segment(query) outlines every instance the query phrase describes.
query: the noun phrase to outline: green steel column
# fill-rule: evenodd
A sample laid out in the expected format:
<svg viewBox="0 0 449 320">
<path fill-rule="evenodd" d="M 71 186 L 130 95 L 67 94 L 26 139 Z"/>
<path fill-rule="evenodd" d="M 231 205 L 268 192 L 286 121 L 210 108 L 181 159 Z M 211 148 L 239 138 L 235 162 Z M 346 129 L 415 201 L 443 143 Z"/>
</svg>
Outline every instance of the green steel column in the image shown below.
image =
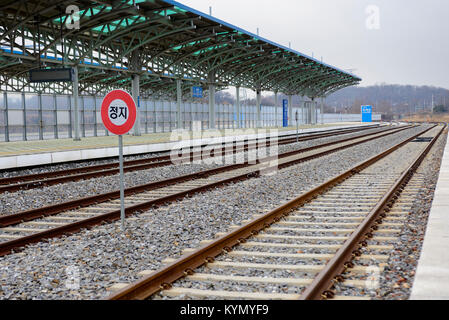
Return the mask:
<svg viewBox="0 0 449 320">
<path fill-rule="evenodd" d="M 85 115 L 86 109 L 86 105 L 85 101 L 86 97 L 85 96 L 81 96 L 80 99 L 81 102 L 82 100 L 81 106 L 82 104 L 81 113 L 81 125 L 82 133 L 81 131 L 82 137 L 86 137 L 86 119 Z"/>
<path fill-rule="evenodd" d="M 58 123 L 57 106 L 57 99 L 56 94 L 53 94 L 53 103 L 54 111 L 53 109 L 54 115 L 54 138 L 57 139 L 59 138 L 59 132 Z"/>
<path fill-rule="evenodd" d="M 98 135 L 98 128 L 97 121 L 98 123 L 97 114 L 97 105 L 96 96 L 94 95 L 93 94 L 94 111 L 93 116 L 94 114 L 94 137 L 97 137 Z"/>
<path fill-rule="evenodd" d="M 304 101 L 304 112 L 305 116 L 304 120 L 304 124 L 309 124 L 309 114 L 308 109 L 309 105 L 307 101 Z"/>
<path fill-rule="evenodd" d="M 312 103 L 310 102 L 307 103 L 308 120 L 308 124 L 312 124 Z"/>
<path fill-rule="evenodd" d="M 69 112 L 69 116 L 68 135 L 71 140 L 73 137 L 73 124 L 72 117 L 73 119 L 72 110 L 72 100 L 71 96 L 67 96 L 67 101 L 69 109 L 68 112 Z M 107 130 L 106 128 L 106 132 L 108 132 Z"/>
<path fill-rule="evenodd" d="M 177 105 L 176 109 L 177 115 L 177 129 L 182 129 L 182 121 L 181 112 L 182 94 L 182 80 L 178 79 L 177 81 L 176 79 L 177 89 Z"/>
<path fill-rule="evenodd" d="M 305 105 L 304 96 L 300 96 L 301 115 L 301 122 L 302 124 L 306 124 L 305 113 Z"/>
<path fill-rule="evenodd" d="M 237 128 L 241 129 L 241 117 L 240 94 L 240 88 L 238 85 L 236 88 L 236 103 L 237 121 Z"/>
<path fill-rule="evenodd" d="M 132 78 L 132 96 L 135 102 L 137 108 L 137 112 L 136 121 L 134 127 L 134 131 L 133 135 L 136 136 L 141 136 L 141 129 L 140 131 L 141 123 L 141 118 L 139 104 L 140 106 L 140 97 L 139 99 L 140 91 L 140 76 L 138 75 L 133 75 Z"/>
<path fill-rule="evenodd" d="M 110 130 L 106 129 L 106 127 L 104 127 L 105 129 L 105 136 L 109 136 L 109 131 Z"/>
<path fill-rule="evenodd" d="M 3 97 L 4 101 L 4 105 L 5 111 L 4 110 L 5 126 L 5 142 L 9 142 L 10 141 L 9 132 L 9 118 L 8 107 L 8 103 L 7 92 L 4 92 Z"/>
<path fill-rule="evenodd" d="M 149 133 L 148 126 L 148 113 L 149 115 L 148 106 L 149 100 L 145 100 L 145 133 L 147 134 Z"/>
<path fill-rule="evenodd" d="M 154 97 L 152 97 L 153 103 L 153 133 L 157 133 L 157 114 L 156 105 L 156 101 Z"/>
<path fill-rule="evenodd" d="M 288 125 L 291 126 L 293 125 L 293 117 L 292 100 L 292 95 L 288 95 Z"/>
<path fill-rule="evenodd" d="M 275 91 L 275 105 L 274 109 L 275 113 L 275 127 L 278 127 L 279 126 L 278 121 L 278 93 L 279 92 Z"/>
<path fill-rule="evenodd" d="M 169 132 L 173 131 L 172 130 L 172 114 L 173 116 L 172 109 L 172 101 L 169 100 L 168 102 L 168 106 L 169 122 Z"/>
<path fill-rule="evenodd" d="M 189 101 L 190 109 L 190 130 L 193 131 L 194 114 L 193 105 L 193 98 L 190 98 L 190 103 Z"/>
<path fill-rule="evenodd" d="M 43 109 L 42 102 L 42 95 L 40 92 L 38 95 L 38 114 L 39 132 L 39 140 L 43 140 L 44 132 L 43 112 L 42 107 Z"/>
<path fill-rule="evenodd" d="M 27 120 L 26 103 L 26 99 L 25 94 L 26 93 L 22 92 L 21 97 L 22 106 L 23 116 L 23 140 L 26 141 L 27 141 L 27 123 L 26 118 Z"/>
<path fill-rule="evenodd" d="M 209 75 L 209 129 L 214 129 L 216 128 L 215 119 L 215 83 L 214 85 L 215 80 L 215 76 L 212 72 Z"/>
<path fill-rule="evenodd" d="M 257 128 L 261 128 L 262 127 L 261 112 L 261 89 L 257 90 Z"/>
<path fill-rule="evenodd" d="M 311 108 L 311 122 L 314 126 L 315 125 L 317 121 L 315 120 L 317 120 L 316 117 L 317 119 L 316 110 L 316 102 L 314 98 L 312 99 Z"/>
<path fill-rule="evenodd" d="M 321 124 L 324 124 L 324 97 L 321 97 L 321 116 L 320 114 L 321 118 Z"/>
<path fill-rule="evenodd" d="M 73 69 L 73 88 L 74 108 L 74 126 L 75 136 L 74 140 L 76 141 L 80 141 L 80 124 L 79 105 L 78 84 L 78 68 L 76 65 Z"/>
</svg>

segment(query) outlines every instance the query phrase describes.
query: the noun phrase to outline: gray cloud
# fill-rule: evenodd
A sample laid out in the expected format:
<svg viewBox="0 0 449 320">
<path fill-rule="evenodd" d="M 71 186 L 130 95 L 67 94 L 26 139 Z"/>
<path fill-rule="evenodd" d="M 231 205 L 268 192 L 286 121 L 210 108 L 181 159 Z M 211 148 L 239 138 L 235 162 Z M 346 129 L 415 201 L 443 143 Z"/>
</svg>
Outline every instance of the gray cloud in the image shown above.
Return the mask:
<svg viewBox="0 0 449 320">
<path fill-rule="evenodd" d="M 213 15 L 221 19 L 255 33 L 258 26 L 260 30 L 260 35 L 281 44 L 286 45 L 291 41 L 293 48 L 299 51 L 319 59 L 323 56 L 325 62 L 343 69 L 356 68 L 355 73 L 363 78 L 362 86 L 383 82 L 395 84 L 430 85 L 449 88 L 449 18 L 449 1 L 444 0 L 276 0 L 183 0 L 180 2 L 204 12 L 209 13 L 209 6 L 213 6 Z M 367 17 L 366 8 L 371 5 L 377 6 L 379 10 L 379 29 L 367 29 L 366 24 Z"/>
</svg>

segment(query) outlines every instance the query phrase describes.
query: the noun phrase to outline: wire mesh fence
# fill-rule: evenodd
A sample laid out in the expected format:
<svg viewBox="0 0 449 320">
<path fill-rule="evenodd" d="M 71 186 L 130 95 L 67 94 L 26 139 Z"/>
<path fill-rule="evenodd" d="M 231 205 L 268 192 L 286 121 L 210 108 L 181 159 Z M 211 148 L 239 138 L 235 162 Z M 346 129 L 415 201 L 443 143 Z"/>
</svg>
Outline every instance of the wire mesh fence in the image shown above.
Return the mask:
<svg viewBox="0 0 449 320">
<path fill-rule="evenodd" d="M 67 138 L 73 138 L 74 124 L 73 96 L 65 95 L 54 95 L 4 92 L 0 98 L 0 141 L 37 140 Z M 147 99 L 141 99 L 139 108 L 142 134 L 170 132 L 177 128 L 177 106 L 175 101 L 162 101 Z M 216 112 L 215 129 L 254 128 L 258 126 L 256 106 L 244 105 L 240 106 L 240 117 L 237 114 L 236 105 L 222 104 L 215 105 Z M 82 137 L 102 136 L 109 135 L 101 121 L 100 110 L 103 97 L 85 96 L 79 96 L 80 132 Z M 316 108 L 316 115 L 311 114 L 312 108 L 303 108 L 299 106 L 293 106 L 290 125 L 309 123 L 320 123 L 322 118 L 324 123 L 356 121 L 361 121 L 361 114 L 325 114 L 321 117 L 319 108 Z M 209 104 L 191 101 L 181 103 L 181 124 L 183 129 L 192 130 L 193 123 L 199 122 L 203 130 L 210 129 L 209 122 Z M 261 127 L 279 127 L 283 125 L 283 112 L 281 107 L 267 106 L 261 106 Z M 240 127 L 238 122 L 239 117 L 240 119 Z"/>
</svg>

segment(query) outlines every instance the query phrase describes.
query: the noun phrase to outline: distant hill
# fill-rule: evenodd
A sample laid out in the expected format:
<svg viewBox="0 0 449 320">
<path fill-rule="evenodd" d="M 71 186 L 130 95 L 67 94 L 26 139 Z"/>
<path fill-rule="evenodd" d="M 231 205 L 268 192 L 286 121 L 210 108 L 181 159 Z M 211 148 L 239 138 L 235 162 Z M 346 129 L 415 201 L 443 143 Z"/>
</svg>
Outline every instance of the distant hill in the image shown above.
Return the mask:
<svg viewBox="0 0 449 320">
<path fill-rule="evenodd" d="M 360 113 L 360 109 L 361 105 L 373 105 L 375 113 L 380 113 L 384 115 L 386 120 L 392 116 L 408 116 L 412 114 L 419 113 L 430 112 L 432 104 L 432 95 L 433 97 L 433 105 L 439 109 L 444 109 L 449 110 L 449 90 L 442 88 L 427 86 L 393 85 L 382 84 L 378 85 L 364 87 L 358 86 L 349 87 L 338 91 L 327 97 L 325 104 L 325 112 L 350 113 Z M 217 104 L 235 104 L 235 96 L 227 91 L 217 92 L 216 99 Z M 266 93 L 263 93 L 262 105 L 274 105 L 274 96 Z M 257 104 L 254 98 L 241 102 L 250 105 Z M 294 95 L 293 104 L 296 105 L 300 103 L 300 97 Z M 279 94 L 279 101 L 286 98 L 284 94 Z M 205 97 L 203 102 L 207 103 L 207 97 Z"/>
<path fill-rule="evenodd" d="M 442 88 L 427 86 L 393 85 L 382 84 L 373 86 L 363 87 L 349 87 L 336 92 L 328 97 L 326 101 L 327 106 L 342 113 L 346 110 L 353 112 L 359 111 L 361 105 L 373 105 L 377 113 L 401 115 L 406 115 L 418 112 L 431 111 L 432 101 L 432 95 L 434 106 L 444 105 L 449 108 L 449 90 Z"/>
</svg>

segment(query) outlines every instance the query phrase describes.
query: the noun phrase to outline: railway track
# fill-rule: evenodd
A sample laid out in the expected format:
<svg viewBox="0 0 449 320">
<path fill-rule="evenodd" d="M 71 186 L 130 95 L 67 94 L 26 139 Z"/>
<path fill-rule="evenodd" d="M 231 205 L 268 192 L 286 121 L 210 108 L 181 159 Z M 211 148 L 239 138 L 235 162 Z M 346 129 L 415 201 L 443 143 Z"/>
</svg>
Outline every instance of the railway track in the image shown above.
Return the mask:
<svg viewBox="0 0 449 320">
<path fill-rule="evenodd" d="M 365 126 L 349 127 L 338 129 L 323 130 L 316 133 L 300 133 L 298 137 L 305 138 L 309 137 L 312 138 L 321 135 L 331 136 L 332 135 L 340 134 L 350 133 L 350 131 L 354 132 L 368 130 L 380 127 L 383 125 L 377 124 L 375 125 Z M 108 165 L 118 166 L 117 156 L 109 156 L 107 157 L 63 162 L 56 164 L 48 164 L 31 166 L 22 168 L 26 170 L 38 168 L 49 168 L 63 164 L 78 164 L 89 163 L 93 161 L 111 161 Z M 128 155 L 124 155 L 125 163 L 127 162 L 133 164 L 133 160 L 126 160 L 130 158 L 137 156 L 150 156 L 158 154 L 160 155 L 158 156 L 147 158 L 145 160 L 155 159 L 154 161 L 168 160 L 170 158 L 166 156 L 167 151 L 162 151 L 160 152 L 155 152 L 138 154 Z M 18 168 L 11 168 L 7 169 L 1 169 L 0 173 L 11 172 L 18 171 Z M 296 138 L 296 134 L 289 134 L 287 135 L 282 135 L 281 138 Z M 257 142 L 258 139 L 250 139 L 243 142 L 247 143 L 252 143 Z M 194 149 L 199 147 L 203 148 L 207 146 L 206 144 L 199 146 L 190 148 L 190 152 Z M 83 169 L 85 167 L 79 167 L 79 169 Z M 221 144 L 224 146 L 224 143 Z"/>
<path fill-rule="evenodd" d="M 12 192 L 37 188 L 69 182 L 118 174 L 119 172 L 119 166 L 118 162 L 115 162 L 107 164 L 97 165 L 86 167 L 62 170 L 3 178 L 0 178 L 0 193 Z M 124 172 L 131 172 L 173 165 L 170 154 L 158 157 L 128 161 L 124 162 Z M 371 126 L 368 128 L 351 128 L 343 130 L 338 130 L 322 133 L 301 136 L 298 140 L 296 136 L 284 138 L 276 142 L 279 145 L 284 145 L 313 140 L 336 135 L 343 135 L 373 129 Z M 223 145 L 220 150 L 214 149 L 209 154 L 210 157 L 215 157 L 221 155 L 228 155 L 230 151 L 234 154 L 258 148 L 259 144 L 253 141 L 247 141 L 241 145 L 233 142 L 232 147 Z M 177 161 L 189 162 L 204 159 L 202 151 L 198 151 L 192 148 L 188 155 L 178 158 Z M 271 146 L 269 142 L 264 142 L 266 146 Z M 390 128 L 384 128 L 380 131 L 392 129 Z"/>
<path fill-rule="evenodd" d="M 132 284 L 117 284 L 115 288 L 122 288 L 107 298 L 112 300 L 125 299 L 194 299 L 198 298 L 213 299 L 296 299 L 307 300 L 330 299 L 367 299 L 371 297 L 345 295 L 344 287 L 369 288 L 373 269 L 380 273 L 388 260 L 393 243 L 399 235 L 404 217 L 404 211 L 413 201 L 413 196 L 419 189 L 424 177 L 414 174 L 447 125 L 432 128 L 400 143 L 384 152 L 365 161 L 270 212 L 263 215 L 255 215 L 253 220 L 242 226 L 234 226 L 229 233 L 217 235 L 218 239 L 205 241 L 200 249 L 185 249 L 184 256 L 177 260 L 166 259 L 167 266 L 157 271 L 150 270 L 139 273 L 142 279 Z M 415 144 L 407 152 L 413 149 L 413 156 L 404 167 L 397 167 L 398 151 L 411 143 Z"/>
<path fill-rule="evenodd" d="M 381 274 L 387 266 L 391 268 L 385 260 L 389 260 L 398 240 L 393 234 L 393 237 L 379 238 L 374 237 L 366 240 L 367 246 L 360 247 L 356 254 L 360 255 L 371 256 L 376 254 L 384 256 L 383 261 L 372 260 L 366 261 L 354 260 L 348 269 L 339 275 L 345 280 L 335 283 L 333 290 L 323 292 L 326 298 L 332 298 L 333 296 L 342 297 L 348 296 L 355 299 L 370 299 L 377 296 L 376 289 L 380 288 Z M 385 225 L 393 230 L 402 229 L 404 220 L 406 221 L 420 190 L 424 189 L 425 177 L 422 173 L 415 173 L 403 190 L 400 197 L 396 200 L 383 220 Z M 365 273 L 355 273 L 350 270 L 362 268 L 364 268 Z M 394 223 L 388 226 L 388 222 Z"/>
<path fill-rule="evenodd" d="M 253 165 L 247 163 L 223 167 L 189 175 L 127 189 L 125 193 L 126 212 L 127 216 L 201 192 L 232 183 L 259 176 L 263 172 L 268 172 L 276 168 L 283 168 L 326 155 L 351 147 L 394 134 L 398 132 L 410 129 L 412 127 L 405 127 L 378 133 L 369 137 L 360 137 L 337 143 L 329 143 L 279 155 L 279 159 L 274 166 L 271 162 L 276 159 L 268 157 Z M 18 250 L 28 244 L 74 232 L 103 223 L 117 220 L 120 216 L 120 209 L 119 191 L 114 192 L 32 210 L 0 217 L 0 256 L 8 254 L 14 250 Z"/>
</svg>

